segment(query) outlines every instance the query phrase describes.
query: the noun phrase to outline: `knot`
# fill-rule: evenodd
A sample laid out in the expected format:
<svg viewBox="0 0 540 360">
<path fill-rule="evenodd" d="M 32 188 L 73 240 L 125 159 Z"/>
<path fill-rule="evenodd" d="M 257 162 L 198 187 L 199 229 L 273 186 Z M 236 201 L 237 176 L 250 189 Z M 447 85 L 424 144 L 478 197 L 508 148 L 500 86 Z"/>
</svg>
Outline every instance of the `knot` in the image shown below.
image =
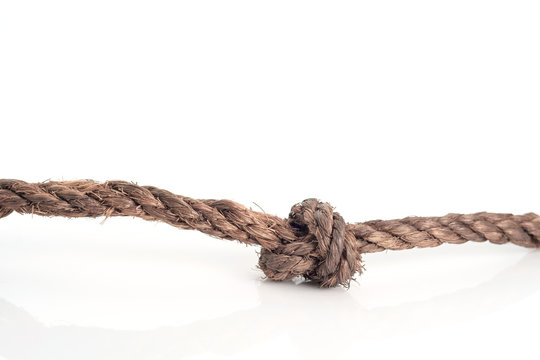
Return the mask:
<svg viewBox="0 0 540 360">
<path fill-rule="evenodd" d="M 260 254 L 259 265 L 267 277 L 273 280 L 284 280 L 302 276 L 318 283 L 323 287 L 333 287 L 339 284 L 347 286 L 356 272 L 361 272 L 362 268 L 360 254 L 357 248 L 355 236 L 347 229 L 347 225 L 339 213 L 335 212 L 330 204 L 321 202 L 316 199 L 307 199 L 302 202 L 293 206 L 289 215 L 288 224 L 297 238 L 292 241 L 283 240 L 275 249 L 262 249 Z"/>
</svg>

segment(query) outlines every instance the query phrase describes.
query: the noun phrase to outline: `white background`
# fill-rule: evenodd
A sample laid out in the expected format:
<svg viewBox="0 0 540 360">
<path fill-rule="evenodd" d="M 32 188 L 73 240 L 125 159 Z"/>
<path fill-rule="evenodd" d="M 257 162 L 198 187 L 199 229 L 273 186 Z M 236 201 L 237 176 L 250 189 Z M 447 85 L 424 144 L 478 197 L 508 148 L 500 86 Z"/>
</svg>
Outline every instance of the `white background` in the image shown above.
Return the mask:
<svg viewBox="0 0 540 360">
<path fill-rule="evenodd" d="M 33 1 L 4 1 L 0 3 L 0 178 L 16 178 L 31 182 L 63 179 L 128 180 L 196 198 L 226 198 L 285 217 L 293 204 L 310 196 L 331 202 L 348 222 L 476 211 L 525 213 L 540 210 L 538 128 L 540 116 L 540 6 L 537 1 L 283 1 Z M 306 283 L 262 281 L 255 248 L 132 218 L 66 220 L 15 215 L 0 220 L 0 359 L 118 359 L 387 358 L 537 358 L 540 290 L 540 252 L 509 245 L 469 244 L 364 255 L 366 271 L 350 289 L 321 290 Z"/>
</svg>

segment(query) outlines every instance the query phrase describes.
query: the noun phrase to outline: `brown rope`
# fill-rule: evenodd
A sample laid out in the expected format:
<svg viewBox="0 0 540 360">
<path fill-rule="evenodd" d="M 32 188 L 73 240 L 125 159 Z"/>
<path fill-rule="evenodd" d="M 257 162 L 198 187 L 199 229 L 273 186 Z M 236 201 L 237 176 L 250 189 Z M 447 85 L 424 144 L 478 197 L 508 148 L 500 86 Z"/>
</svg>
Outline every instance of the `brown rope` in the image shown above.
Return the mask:
<svg viewBox="0 0 540 360">
<path fill-rule="evenodd" d="M 419 247 L 433 247 L 445 243 L 463 243 L 467 241 L 489 241 L 496 244 L 511 243 L 526 247 L 540 247 L 540 216 L 533 213 L 522 215 L 479 213 L 467 215 L 451 214 L 441 217 L 409 217 L 398 220 L 380 220 L 348 224 L 329 204 L 311 198 L 293 206 L 287 220 L 252 210 L 230 200 L 199 200 L 177 195 L 155 187 L 138 185 L 122 181 L 110 181 L 101 184 L 90 180 L 33 183 L 6 179 L 0 181 L 0 218 L 7 216 L 14 211 L 23 214 L 27 213 L 46 216 L 82 217 L 117 216 L 132 216 L 155 221 L 161 221 L 183 229 L 194 229 L 216 237 L 261 246 L 259 265 L 269 279 L 284 280 L 300 276 L 319 282 L 321 286 L 330 287 L 340 284 L 347 286 L 355 274 L 362 271 L 361 254 L 389 250 L 398 250 Z"/>
</svg>

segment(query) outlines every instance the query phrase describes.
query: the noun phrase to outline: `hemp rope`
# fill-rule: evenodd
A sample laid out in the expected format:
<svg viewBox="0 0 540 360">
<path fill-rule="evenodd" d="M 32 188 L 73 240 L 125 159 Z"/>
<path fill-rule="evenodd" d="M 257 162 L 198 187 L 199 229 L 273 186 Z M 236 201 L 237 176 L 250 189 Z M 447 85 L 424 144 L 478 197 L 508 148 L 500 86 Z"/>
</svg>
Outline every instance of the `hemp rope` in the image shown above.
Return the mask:
<svg viewBox="0 0 540 360">
<path fill-rule="evenodd" d="M 160 221 L 184 229 L 194 229 L 218 238 L 240 241 L 245 244 L 261 246 L 259 267 L 270 280 L 285 280 L 301 276 L 319 283 L 321 287 L 348 286 L 355 274 L 362 272 L 361 254 L 390 250 L 399 250 L 417 247 L 432 247 L 447 243 L 459 244 L 468 241 L 489 241 L 496 244 L 513 243 L 520 246 L 535 248 L 540 246 L 540 216 L 533 213 L 523 215 L 501 214 L 482 212 L 468 215 L 450 214 L 440 217 L 408 217 L 397 220 L 377 220 L 360 223 L 348 223 L 327 203 L 314 199 L 307 199 L 293 206 L 287 219 L 252 210 L 230 200 L 200 200 L 182 196 L 151 186 L 140 186 L 126 181 L 111 181 L 100 183 L 89 180 L 67 181 L 49 181 L 41 183 L 28 183 L 18 180 L 0 179 L 0 219 L 14 212 L 46 216 L 89 217 L 131 216 L 154 221 Z"/>
</svg>

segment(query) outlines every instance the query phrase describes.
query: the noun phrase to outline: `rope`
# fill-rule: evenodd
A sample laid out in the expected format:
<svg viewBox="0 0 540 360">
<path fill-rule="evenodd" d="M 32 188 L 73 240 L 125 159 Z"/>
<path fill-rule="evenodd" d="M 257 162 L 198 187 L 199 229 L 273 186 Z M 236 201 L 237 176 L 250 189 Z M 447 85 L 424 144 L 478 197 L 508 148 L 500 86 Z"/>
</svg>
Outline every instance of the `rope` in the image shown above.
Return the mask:
<svg viewBox="0 0 540 360">
<path fill-rule="evenodd" d="M 235 202 L 228 200 L 193 199 L 151 186 L 143 186 L 123 181 L 109 181 L 101 184 L 90 180 L 30 183 L 18 180 L 0 179 L 0 219 L 14 212 L 47 216 L 80 217 L 92 217 L 131 216 L 153 221 L 161 221 L 179 228 L 197 230 L 209 235 L 223 239 L 240 241 L 245 244 L 262 246 L 258 265 L 268 278 L 275 280 L 286 280 L 301 276 L 319 283 L 322 287 L 347 286 L 354 275 L 362 272 L 361 254 L 390 250 L 399 250 L 417 247 L 432 247 L 447 243 L 457 244 L 471 241 L 501 244 L 509 242 L 526 247 L 540 247 L 540 216 L 533 213 L 522 215 L 488 213 L 484 212 L 466 215 L 450 214 L 440 217 L 409 217 L 397 220 L 378 220 L 359 223 L 348 223 L 327 203 L 314 199 L 308 199 L 293 206 L 287 219 L 251 210 Z"/>
</svg>

